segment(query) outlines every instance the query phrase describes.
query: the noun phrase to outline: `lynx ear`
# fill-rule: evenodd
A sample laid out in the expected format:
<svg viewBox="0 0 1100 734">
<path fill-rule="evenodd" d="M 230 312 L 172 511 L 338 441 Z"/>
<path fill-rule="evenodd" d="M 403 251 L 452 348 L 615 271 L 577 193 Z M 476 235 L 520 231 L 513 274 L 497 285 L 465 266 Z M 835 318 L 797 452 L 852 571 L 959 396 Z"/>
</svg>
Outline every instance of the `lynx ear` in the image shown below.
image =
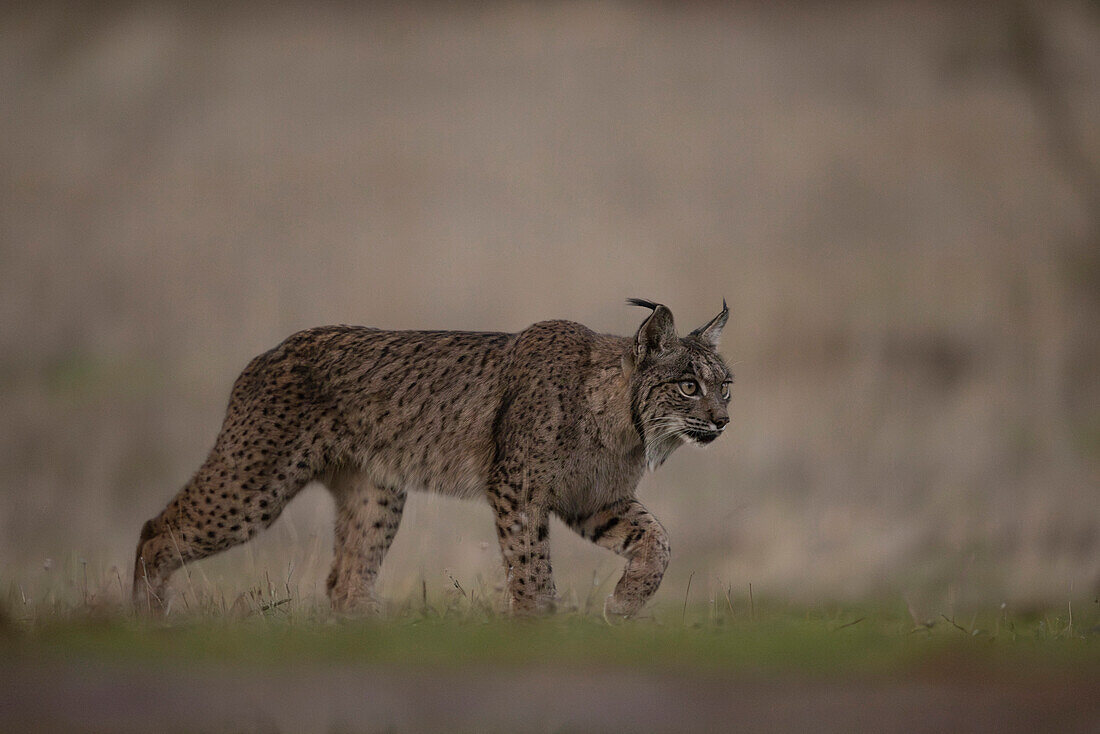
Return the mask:
<svg viewBox="0 0 1100 734">
<path fill-rule="evenodd" d="M 670 348 L 677 338 L 672 313 L 666 306 L 645 300 L 631 298 L 627 303 L 653 309 L 653 312 L 639 328 L 634 338 L 633 353 L 633 360 L 635 364 L 640 364 Z"/>
<path fill-rule="evenodd" d="M 728 319 L 729 313 L 728 307 L 724 298 L 722 311 L 707 324 L 692 331 L 690 335 L 698 338 L 708 344 L 713 348 L 717 348 L 721 333 Z"/>
</svg>

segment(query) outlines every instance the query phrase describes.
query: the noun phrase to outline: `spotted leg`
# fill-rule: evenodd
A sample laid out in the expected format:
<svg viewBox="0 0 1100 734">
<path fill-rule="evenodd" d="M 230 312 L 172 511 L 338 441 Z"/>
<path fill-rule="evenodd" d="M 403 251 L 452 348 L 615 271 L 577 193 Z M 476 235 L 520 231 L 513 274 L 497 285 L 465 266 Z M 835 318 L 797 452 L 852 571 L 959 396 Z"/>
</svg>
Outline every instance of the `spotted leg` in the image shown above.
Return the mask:
<svg viewBox="0 0 1100 734">
<path fill-rule="evenodd" d="M 658 588 L 670 559 L 670 548 L 665 530 L 652 514 L 637 500 L 630 498 L 613 503 L 590 515 L 578 518 L 565 518 L 570 527 L 583 537 L 627 559 L 626 567 L 612 594 L 606 600 L 605 613 L 619 616 L 631 616 L 639 611 Z"/>
<path fill-rule="evenodd" d="M 347 475 L 337 478 L 329 483 L 337 505 L 333 566 L 327 579 L 327 590 L 333 609 L 338 612 L 357 613 L 377 611 L 378 605 L 374 595 L 374 585 L 384 558 L 391 545 L 400 523 L 406 498 L 405 489 L 379 487 L 360 475 Z"/>
<path fill-rule="evenodd" d="M 506 482 L 498 482 L 490 487 L 489 497 L 496 516 L 496 528 L 504 563 L 511 611 L 522 616 L 553 610 L 556 598 L 550 559 L 548 531 L 549 515 L 547 510 Z"/>
<path fill-rule="evenodd" d="M 308 475 L 292 468 L 281 456 L 266 462 L 258 460 L 242 467 L 225 458 L 223 452 L 217 446 L 199 471 L 159 515 L 144 523 L 135 554 L 133 602 L 138 612 L 160 612 L 167 608 L 167 586 L 172 573 L 186 563 L 199 560 L 246 541 L 273 523 L 286 504 L 306 483 Z"/>
</svg>

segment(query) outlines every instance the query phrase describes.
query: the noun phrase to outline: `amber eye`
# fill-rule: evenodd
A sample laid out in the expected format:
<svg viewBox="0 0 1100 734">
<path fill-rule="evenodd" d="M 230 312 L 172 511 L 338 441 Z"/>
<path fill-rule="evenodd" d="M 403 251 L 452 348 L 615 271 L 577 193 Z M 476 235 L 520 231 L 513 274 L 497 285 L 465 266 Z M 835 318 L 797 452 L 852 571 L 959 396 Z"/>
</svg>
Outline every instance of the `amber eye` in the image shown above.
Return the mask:
<svg viewBox="0 0 1100 734">
<path fill-rule="evenodd" d="M 693 380 L 684 380 L 679 383 L 679 390 L 686 396 L 695 396 L 698 391 L 698 384 Z"/>
<path fill-rule="evenodd" d="M 730 400 L 730 390 L 731 382 L 724 382 L 721 386 L 721 395 L 724 400 Z"/>
</svg>

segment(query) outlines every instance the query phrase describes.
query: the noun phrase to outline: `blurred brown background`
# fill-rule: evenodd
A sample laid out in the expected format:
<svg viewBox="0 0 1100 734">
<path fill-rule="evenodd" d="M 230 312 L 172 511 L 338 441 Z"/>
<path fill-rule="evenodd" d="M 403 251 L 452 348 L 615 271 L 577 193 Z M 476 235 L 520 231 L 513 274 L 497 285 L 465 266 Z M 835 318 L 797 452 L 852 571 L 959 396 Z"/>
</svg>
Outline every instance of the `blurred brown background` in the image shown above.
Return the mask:
<svg viewBox="0 0 1100 734">
<path fill-rule="evenodd" d="M 1100 586 L 1100 33 L 1100 8 L 1092 2 L 948 3 L 577 3 L 296 4 L 18 4 L 0 11 L 0 580 L 29 582 L 65 562 L 127 569 L 141 522 L 158 511 L 198 465 L 214 439 L 231 383 L 247 360 L 298 328 L 339 321 L 395 328 L 519 329 L 542 318 L 573 318 L 601 331 L 630 334 L 645 314 L 623 304 L 635 295 L 669 303 L 684 330 L 714 315 L 725 296 L 733 313 L 722 346 L 737 375 L 729 434 L 706 452 L 683 449 L 639 491 L 672 534 L 675 555 L 661 598 L 700 600 L 727 588 L 798 600 L 881 597 L 937 612 L 956 603 L 1053 602 L 1092 596 Z M 500 576 L 488 506 L 416 496 L 385 570 L 382 593 L 397 599 L 422 577 L 434 588 Z M 259 542 L 198 566 L 213 579 L 288 569 L 318 594 L 330 553 L 331 501 L 312 487 Z M 554 526 L 558 585 L 582 597 L 620 563 Z"/>
</svg>

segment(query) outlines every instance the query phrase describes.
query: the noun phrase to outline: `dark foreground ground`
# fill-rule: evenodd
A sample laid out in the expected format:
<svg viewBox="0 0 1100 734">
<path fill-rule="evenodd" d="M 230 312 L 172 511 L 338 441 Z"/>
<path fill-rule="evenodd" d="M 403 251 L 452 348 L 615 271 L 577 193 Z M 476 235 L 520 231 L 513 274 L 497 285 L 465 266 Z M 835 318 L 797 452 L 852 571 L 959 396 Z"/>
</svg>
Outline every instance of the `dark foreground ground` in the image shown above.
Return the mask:
<svg viewBox="0 0 1100 734">
<path fill-rule="evenodd" d="M 667 608 L 646 619 L 611 625 L 593 615 L 566 614 L 540 620 L 510 620 L 470 606 L 432 605 L 385 620 L 340 620 L 287 603 L 236 619 L 231 614 L 177 615 L 158 621 L 89 613 L 9 621 L 0 631 L 0 732 L 309 732 L 338 733 L 393 731 L 499 732 L 650 732 L 709 731 L 844 732 L 1100 732 L 1100 628 L 1091 610 L 1071 622 L 1069 615 L 980 613 L 959 621 L 942 616 L 915 626 L 900 614 L 875 608 L 767 608 L 730 602 L 723 616 L 717 608 Z"/>
<path fill-rule="evenodd" d="M 0 730 L 11 732 L 225 732 L 526 731 L 692 731 L 863 732 L 1100 732 L 1100 685 L 1093 677 L 1056 675 L 989 680 L 972 673 L 937 672 L 911 676 L 816 678 L 796 676 L 677 674 L 625 670 L 575 671 L 550 667 L 518 670 L 391 671 L 381 667 L 331 667 L 249 673 L 217 666 L 167 670 L 145 665 L 42 664 L 26 662 L 0 670 Z"/>
</svg>

